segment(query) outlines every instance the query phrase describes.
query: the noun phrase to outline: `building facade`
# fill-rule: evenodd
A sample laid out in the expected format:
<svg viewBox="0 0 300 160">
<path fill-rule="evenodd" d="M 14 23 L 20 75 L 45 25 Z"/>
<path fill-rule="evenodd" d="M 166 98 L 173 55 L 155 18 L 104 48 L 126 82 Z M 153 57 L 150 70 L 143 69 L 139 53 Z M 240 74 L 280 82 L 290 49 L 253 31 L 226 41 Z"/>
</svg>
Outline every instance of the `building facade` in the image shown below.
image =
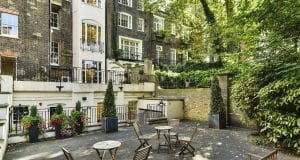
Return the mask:
<svg viewBox="0 0 300 160">
<path fill-rule="evenodd" d="M 72 2 L 73 4 L 73 42 L 73 67 L 77 68 L 77 70 L 74 70 L 74 74 L 77 79 L 77 81 L 85 83 L 105 83 L 105 71 L 106 67 L 105 58 L 105 34 L 106 36 L 105 27 L 106 29 L 105 20 L 105 0 L 78 0 Z"/>
<path fill-rule="evenodd" d="M 71 14 L 70 1 L 66 0 L 39 1 L 37 0 L 24 0 L 20 1 L 16 0 L 1 0 L 0 3 L 1 24 L 0 29 L 0 41 L 1 71 L 1 75 L 14 75 L 14 79 L 18 80 L 42 80 L 46 81 L 51 80 L 58 80 L 54 73 L 57 67 L 64 66 L 71 67 L 70 58 L 72 56 L 71 31 L 72 30 L 71 21 L 67 21 L 67 19 L 71 19 Z"/>
</svg>

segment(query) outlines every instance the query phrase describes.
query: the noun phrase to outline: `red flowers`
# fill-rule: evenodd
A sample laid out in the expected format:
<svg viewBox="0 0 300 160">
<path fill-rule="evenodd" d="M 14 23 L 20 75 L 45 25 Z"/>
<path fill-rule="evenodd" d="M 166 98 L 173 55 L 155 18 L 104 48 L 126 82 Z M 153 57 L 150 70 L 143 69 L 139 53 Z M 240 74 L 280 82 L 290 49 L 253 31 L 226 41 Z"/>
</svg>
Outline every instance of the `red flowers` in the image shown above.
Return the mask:
<svg viewBox="0 0 300 160">
<path fill-rule="evenodd" d="M 54 119 L 53 121 L 52 119 L 52 124 L 57 125 L 61 125 L 63 122 L 63 120 L 59 119 Z"/>
<path fill-rule="evenodd" d="M 26 129 L 30 129 L 31 128 L 31 124 L 29 123 L 26 124 Z"/>
</svg>

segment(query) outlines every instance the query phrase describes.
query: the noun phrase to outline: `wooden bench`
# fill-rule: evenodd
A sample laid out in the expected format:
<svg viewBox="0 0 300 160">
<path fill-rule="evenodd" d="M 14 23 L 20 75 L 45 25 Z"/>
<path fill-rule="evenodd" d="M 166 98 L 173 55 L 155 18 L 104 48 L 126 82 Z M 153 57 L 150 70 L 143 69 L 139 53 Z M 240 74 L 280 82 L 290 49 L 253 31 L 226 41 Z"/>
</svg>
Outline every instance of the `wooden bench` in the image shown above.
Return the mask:
<svg viewBox="0 0 300 160">
<path fill-rule="evenodd" d="M 277 160 L 277 150 L 273 150 L 273 151 L 264 156 L 263 157 L 255 154 L 249 153 L 247 154 L 246 159 L 247 160 Z"/>
</svg>

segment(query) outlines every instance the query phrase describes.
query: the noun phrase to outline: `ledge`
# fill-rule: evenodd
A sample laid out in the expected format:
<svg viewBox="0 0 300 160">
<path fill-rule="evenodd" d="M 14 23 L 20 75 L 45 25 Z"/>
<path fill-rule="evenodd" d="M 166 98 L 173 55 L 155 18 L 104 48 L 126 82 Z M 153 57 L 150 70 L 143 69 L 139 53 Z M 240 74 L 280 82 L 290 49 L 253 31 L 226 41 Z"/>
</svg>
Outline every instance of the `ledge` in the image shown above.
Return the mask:
<svg viewBox="0 0 300 160">
<path fill-rule="evenodd" d="M 6 102 L 5 104 L 0 104 L 0 108 L 7 108 L 9 106 Z"/>
</svg>

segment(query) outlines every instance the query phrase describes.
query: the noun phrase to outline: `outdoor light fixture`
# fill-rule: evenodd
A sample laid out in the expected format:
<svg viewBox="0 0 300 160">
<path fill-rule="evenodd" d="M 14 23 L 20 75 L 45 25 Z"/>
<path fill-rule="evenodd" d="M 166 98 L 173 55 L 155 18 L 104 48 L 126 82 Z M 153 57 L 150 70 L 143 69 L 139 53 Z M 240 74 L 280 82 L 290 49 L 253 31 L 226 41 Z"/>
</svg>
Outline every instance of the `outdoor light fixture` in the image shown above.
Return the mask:
<svg viewBox="0 0 300 160">
<path fill-rule="evenodd" d="M 60 85 L 55 87 L 58 88 L 59 92 L 61 92 L 61 90 L 64 86 L 61 85 L 61 77 L 60 80 Z"/>
</svg>

